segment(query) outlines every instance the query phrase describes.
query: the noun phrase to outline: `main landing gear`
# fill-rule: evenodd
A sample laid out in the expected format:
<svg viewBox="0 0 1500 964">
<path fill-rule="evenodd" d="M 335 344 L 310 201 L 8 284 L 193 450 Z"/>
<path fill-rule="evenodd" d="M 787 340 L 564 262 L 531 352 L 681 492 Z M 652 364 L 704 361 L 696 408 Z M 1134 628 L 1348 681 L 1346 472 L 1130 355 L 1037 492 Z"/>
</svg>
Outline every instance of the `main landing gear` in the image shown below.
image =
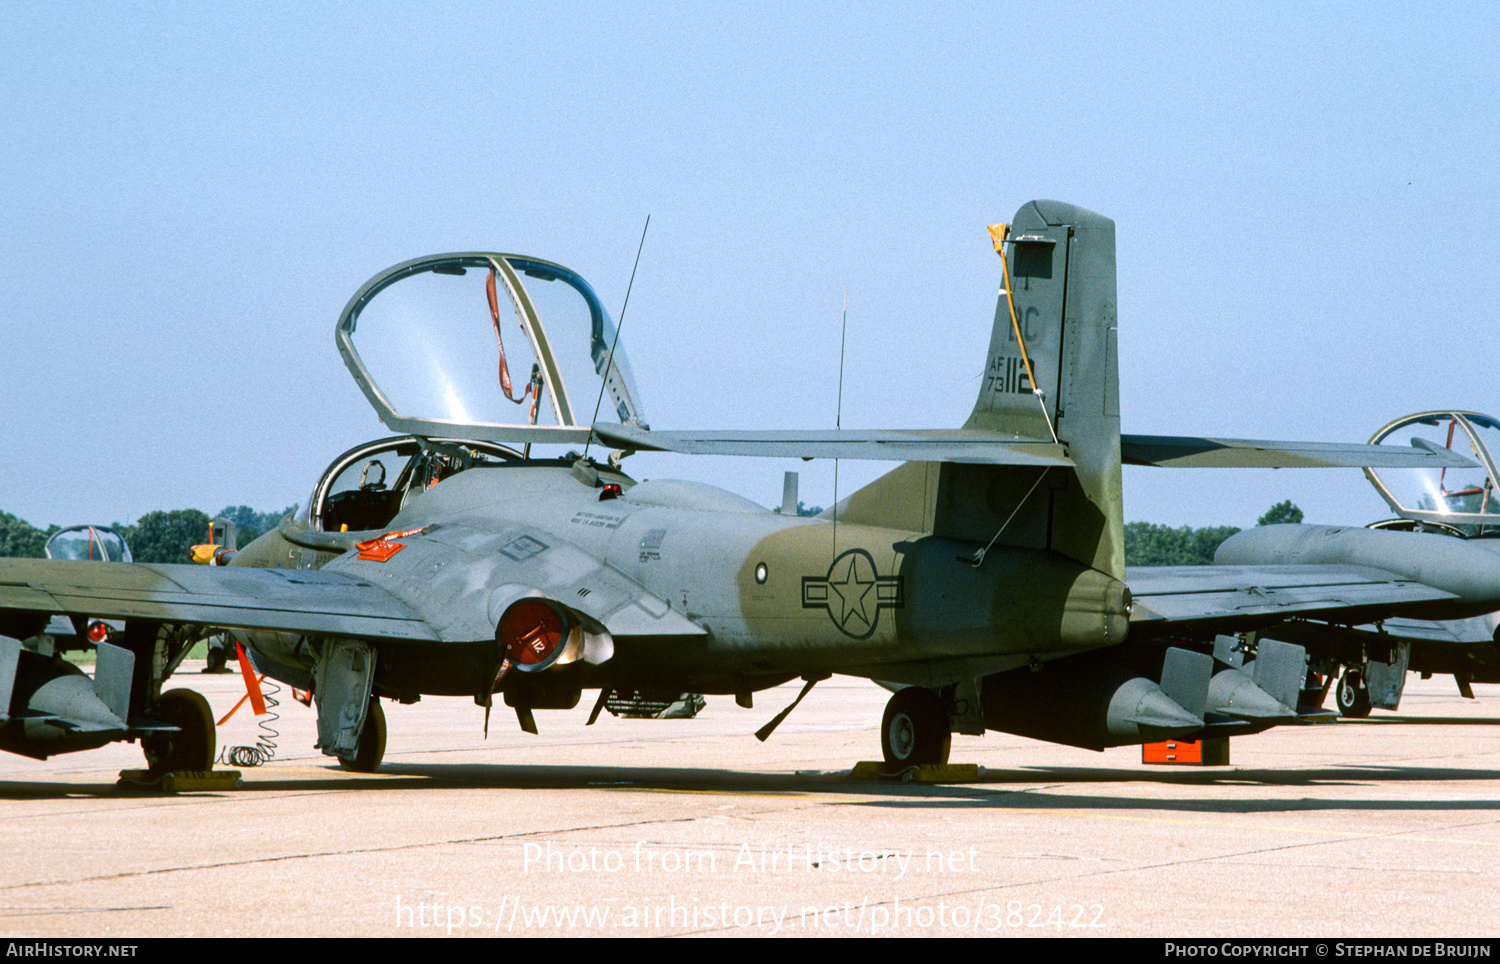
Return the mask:
<svg viewBox="0 0 1500 964">
<path fill-rule="evenodd" d="M 340 754 L 338 758 L 341 768 L 347 771 L 361 773 L 375 773 L 382 761 L 386 746 L 387 732 L 385 716 L 378 699 L 372 698 L 369 705 L 365 721 L 354 753 L 350 755 Z"/>
<path fill-rule="evenodd" d="M 157 702 L 154 715 L 164 723 L 178 727 L 178 731 L 156 733 L 143 737 L 141 742 L 150 772 L 157 774 L 211 770 L 216 752 L 216 731 L 214 717 L 208 701 L 196 691 L 185 689 L 174 689 L 162 694 Z"/>
<path fill-rule="evenodd" d="M 1367 718 L 1371 711 L 1371 703 L 1369 693 L 1361 673 L 1352 669 L 1346 671 L 1338 683 L 1336 690 L 1336 702 L 1341 715 L 1347 718 Z"/>
<path fill-rule="evenodd" d="M 888 702 L 883 718 L 881 736 L 884 759 L 888 768 L 895 769 L 926 764 L 947 764 L 950 752 L 951 736 L 948 712 L 942 700 L 931 691 L 920 687 L 908 687 L 895 693 Z"/>
</svg>

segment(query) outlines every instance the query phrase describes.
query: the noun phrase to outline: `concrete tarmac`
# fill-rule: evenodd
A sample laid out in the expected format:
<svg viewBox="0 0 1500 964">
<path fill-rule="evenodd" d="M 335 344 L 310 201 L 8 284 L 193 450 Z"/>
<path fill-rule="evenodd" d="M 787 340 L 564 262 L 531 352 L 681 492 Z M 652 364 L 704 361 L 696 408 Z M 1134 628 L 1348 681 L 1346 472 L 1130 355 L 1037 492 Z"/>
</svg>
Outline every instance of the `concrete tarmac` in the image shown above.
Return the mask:
<svg viewBox="0 0 1500 964">
<path fill-rule="evenodd" d="M 837 678 L 820 683 L 765 745 L 751 734 L 795 697 L 796 684 L 758 695 L 752 711 L 716 696 L 695 721 L 632 721 L 608 717 L 586 729 L 588 709 L 537 713 L 541 736 L 520 733 L 510 710 L 497 706 L 485 741 L 480 708 L 465 700 L 431 698 L 413 706 L 386 704 L 391 733 L 384 767 L 375 775 L 351 775 L 314 750 L 314 714 L 282 694 L 275 759 L 244 773 L 241 790 L 174 794 L 118 789 L 117 770 L 142 765 L 137 747 L 123 744 L 42 762 L 0 756 L 4 859 L 0 871 L 0 928 L 7 937 L 241 936 L 896 935 L 1244 937 L 1495 937 L 1500 922 L 1500 687 L 1476 687 L 1479 701 L 1460 699 L 1451 680 L 1410 681 L 1400 713 L 1375 712 L 1369 720 L 1291 727 L 1232 741 L 1232 765 L 1214 768 L 1143 766 L 1138 747 L 1091 753 L 998 734 L 954 738 L 953 760 L 983 766 L 976 783 L 930 785 L 851 780 L 853 763 L 879 757 L 878 726 L 887 693 L 866 682 Z M 199 689 L 222 715 L 244 691 L 238 677 L 181 674 L 171 684 Z M 254 742 L 256 729 L 245 708 L 220 729 L 220 745 Z"/>
</svg>

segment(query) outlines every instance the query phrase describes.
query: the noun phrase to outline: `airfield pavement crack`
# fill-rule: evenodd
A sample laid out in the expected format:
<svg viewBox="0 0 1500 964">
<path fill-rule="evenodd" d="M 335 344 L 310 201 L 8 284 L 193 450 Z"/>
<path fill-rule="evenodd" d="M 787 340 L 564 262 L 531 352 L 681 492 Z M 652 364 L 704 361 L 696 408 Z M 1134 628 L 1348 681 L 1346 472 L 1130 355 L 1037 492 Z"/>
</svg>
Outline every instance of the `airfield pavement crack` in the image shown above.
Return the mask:
<svg viewBox="0 0 1500 964">
<path fill-rule="evenodd" d="M 408 757 L 430 756 L 445 754 L 461 754 L 518 752 L 532 752 L 534 748 L 521 744 L 506 747 L 490 746 L 468 746 L 444 747 L 416 750 L 405 750 L 387 757 L 385 762 L 398 764 Z M 625 745 L 640 745 L 647 741 L 638 736 L 630 736 L 613 739 L 590 739 L 586 736 L 575 740 L 558 741 L 545 744 L 545 749 L 582 748 L 586 749 Z M 702 742 L 705 738 L 704 733 L 664 738 L 653 738 L 648 741 L 654 745 L 667 745 L 674 746 Z M 750 735 L 734 733 L 730 734 L 708 734 L 712 736 L 727 736 Z M 497 766 L 511 765 L 498 762 Z M 308 759 L 316 759 L 309 754 Z"/>
<path fill-rule="evenodd" d="M 1369 839 L 1408 840 L 1415 842 L 1436 842 L 1466 844 L 1473 842 L 1416 837 L 1408 833 L 1388 834 L 1349 834 L 1336 831 L 1299 831 L 1288 828 L 1261 828 L 1304 833 L 1319 833 L 1335 839 L 1311 840 L 1239 851 L 1098 870 L 1075 874 L 1056 875 L 907 897 L 908 903 L 917 900 L 926 903 L 938 900 L 1061 883 L 1068 883 L 1129 873 L 1147 872 L 1175 867 L 1237 859 L 1257 855 Z M 1013 812 L 1043 813 L 1056 816 L 1099 817 L 1147 822 L 1163 822 L 1144 818 L 1113 817 L 1044 810 L 1017 809 Z M 727 925 L 722 927 L 683 932 L 679 936 L 714 933 L 742 929 Z M 868 907 L 894 906 L 900 898 L 861 904 L 861 914 Z M 1200 821 L 1174 821 L 1168 823 L 1187 823 L 1223 827 L 1229 826 Z M 1477 821 L 1456 827 L 1489 825 L 1495 821 Z M 1489 846 L 1497 843 L 1479 842 Z"/>
<path fill-rule="evenodd" d="M 1298 834 L 1316 834 L 1323 838 L 1210 855 L 1091 871 L 1086 873 L 1043 878 L 985 888 L 977 888 L 955 892 L 954 895 L 974 893 L 983 890 L 999 890 L 1107 876 L 1229 860 L 1284 851 L 1364 840 L 1387 840 L 1420 843 L 1439 843 L 1466 846 L 1500 846 L 1500 841 L 1478 841 L 1446 839 L 1415 835 L 1416 831 L 1384 834 L 1352 833 L 1337 831 L 1304 830 L 1271 826 L 1247 827 L 1209 821 L 1190 821 L 1092 814 L 1082 814 L 1049 810 L 1016 810 L 1053 816 L 1067 816 L 1136 822 L 1182 824 L 1239 830 L 1256 829 Z M 1494 820 L 1458 825 L 1449 829 L 1493 825 Z"/>
<path fill-rule="evenodd" d="M 660 825 L 697 823 L 709 816 L 724 816 L 717 813 L 710 815 L 694 815 L 519 832 L 478 837 L 448 839 L 383 847 L 348 848 L 311 853 L 282 855 L 86 876 L 71 878 L 0 885 L 0 891 L 8 891 L 155 876 L 176 873 L 223 869 L 331 857 L 421 850 L 435 847 L 484 843 L 542 836 L 559 836 L 583 832 Z M 804 804 L 783 808 L 766 808 L 733 815 L 736 819 L 749 819 L 769 813 L 781 813 L 821 807 L 846 805 L 852 801 L 807 800 Z M 741 792 L 692 790 L 664 790 L 629 787 L 621 787 L 628 792 L 664 792 L 716 794 L 747 796 Z M 787 798 L 785 793 L 763 793 L 747 795 Z"/>
<path fill-rule="evenodd" d="M 1393 833 L 1352 833 L 1345 831 L 1280 827 L 1273 824 L 1241 824 L 1199 819 L 1160 818 L 1112 814 L 1082 813 L 1052 809 L 1012 807 L 1006 806 L 1004 810 L 1017 813 L 1031 813 L 1041 815 L 1156 824 L 1165 824 L 1239 831 L 1258 830 L 1289 834 L 1316 835 L 1322 837 L 1337 837 L 1342 840 L 1381 839 L 1466 846 L 1495 847 L 1500 845 L 1500 841 L 1446 839 L 1439 837 L 1414 836 L 1416 830 Z M 1495 824 L 1494 818 L 1454 825 L 1453 829 Z M 1333 841 L 1310 841 L 1308 845 L 1313 843 Z"/>
<path fill-rule="evenodd" d="M 1268 829 L 1284 832 L 1321 834 L 1326 838 L 1255 848 L 1241 851 L 1089 871 L 1084 873 L 1051 876 L 924 895 L 919 899 L 927 901 L 1051 884 L 1072 882 L 1127 873 L 1147 872 L 1179 866 L 1238 859 L 1256 855 L 1369 839 L 1400 840 L 1421 843 L 1444 843 L 1471 845 L 1477 842 L 1416 836 L 1408 832 L 1389 834 L 1352 834 L 1336 831 L 1313 831 L 1290 828 L 1261 827 L 1251 829 Z M 1145 822 L 1183 823 L 1227 829 L 1247 829 L 1208 821 L 1163 821 L 1149 818 L 1125 817 L 1046 810 L 1015 809 L 1015 812 L 1026 812 L 1058 816 L 1087 817 Z M 1494 825 L 1494 820 L 1484 820 L 1455 826 L 1449 829 Z M 867 906 L 887 906 L 895 901 L 881 901 Z M 1500 842 L 1477 841 L 1480 845 L 1497 846 Z M 711 933 L 716 931 L 706 930 L 692 933 Z M 1017 791 L 1001 791 L 1009 794 Z"/>
<path fill-rule="evenodd" d="M 228 803 L 232 801 L 231 794 L 222 792 L 196 792 L 189 794 L 170 794 L 155 790 L 147 790 L 148 796 L 120 796 L 103 798 L 115 805 L 99 806 L 84 810 L 72 810 L 62 813 L 51 811 L 0 815 L 0 823 L 64 818 L 69 819 L 96 814 L 114 815 L 144 810 L 157 810 L 174 807 L 199 806 L 206 802 Z M 327 793 L 346 792 L 341 790 L 323 791 L 288 791 L 276 796 L 283 796 L 295 793 L 305 796 L 323 795 Z M 71 799 L 95 794 L 63 794 Z"/>
<path fill-rule="evenodd" d="M 533 831 L 477 837 L 440 840 L 383 847 L 351 848 L 296 854 L 290 854 L 201 864 L 130 871 L 47 881 L 35 881 L 0 886 L 2 891 L 154 876 L 182 872 L 189 872 L 276 863 L 318 858 L 380 853 L 393 853 L 445 846 L 483 843 L 530 837 L 643 826 L 694 822 L 700 818 L 696 816 L 678 817 Z"/>
<path fill-rule="evenodd" d="M 170 807 L 201 806 L 207 803 L 223 805 L 267 802 L 294 797 L 312 797 L 349 792 L 345 789 L 313 790 L 258 791 L 252 798 L 241 795 L 242 791 L 226 792 L 196 792 L 189 794 L 169 794 L 159 791 L 143 791 L 153 795 L 130 799 L 125 806 L 101 807 L 64 813 L 48 812 L 8 815 L 0 818 L 0 823 L 41 819 L 68 819 L 100 813 L 111 815 L 146 810 L 156 810 Z"/>
<path fill-rule="evenodd" d="M 18 908 L 10 907 L 0 908 L 0 919 L 42 917 L 102 913 L 117 913 L 168 910 L 174 909 L 174 905 L 141 905 L 139 906 L 81 907 L 73 908 Z"/>
</svg>

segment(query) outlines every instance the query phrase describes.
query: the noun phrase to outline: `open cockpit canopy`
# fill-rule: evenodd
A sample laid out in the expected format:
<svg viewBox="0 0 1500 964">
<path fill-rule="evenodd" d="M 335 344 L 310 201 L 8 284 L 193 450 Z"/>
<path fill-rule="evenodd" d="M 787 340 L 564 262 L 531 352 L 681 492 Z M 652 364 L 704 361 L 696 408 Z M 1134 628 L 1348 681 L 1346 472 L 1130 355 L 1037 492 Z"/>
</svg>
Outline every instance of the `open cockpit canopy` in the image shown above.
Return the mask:
<svg viewBox="0 0 1500 964">
<path fill-rule="evenodd" d="M 132 555 L 123 535 L 112 527 L 89 525 L 76 525 L 59 530 L 50 536 L 44 546 L 44 555 L 50 559 L 123 562 L 132 562 Z"/>
<path fill-rule="evenodd" d="M 1435 526 L 1471 536 L 1500 534 L 1500 492 L 1496 491 L 1495 452 L 1500 452 L 1500 421 L 1478 412 L 1422 412 L 1396 420 L 1383 428 L 1370 440 L 1372 445 L 1408 446 L 1453 452 L 1477 462 L 1473 467 L 1393 468 L 1365 469 L 1366 475 L 1384 499 L 1402 520 L 1430 527 Z"/>
<path fill-rule="evenodd" d="M 529 257 L 490 253 L 456 253 L 415 259 L 383 271 L 360 288 L 341 314 L 335 336 L 344 361 L 383 422 L 395 430 L 426 437 L 465 438 L 494 442 L 585 443 L 598 403 L 600 418 L 644 428 L 638 393 L 612 319 L 587 282 L 566 267 Z"/>
</svg>

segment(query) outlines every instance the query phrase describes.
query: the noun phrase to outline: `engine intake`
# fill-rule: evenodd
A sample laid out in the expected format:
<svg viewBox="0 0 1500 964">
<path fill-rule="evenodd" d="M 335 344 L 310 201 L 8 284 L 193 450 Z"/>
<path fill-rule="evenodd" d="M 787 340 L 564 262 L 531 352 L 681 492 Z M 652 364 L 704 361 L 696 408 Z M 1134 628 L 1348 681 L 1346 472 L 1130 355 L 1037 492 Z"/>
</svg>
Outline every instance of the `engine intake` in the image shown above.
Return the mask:
<svg viewBox="0 0 1500 964">
<path fill-rule="evenodd" d="M 602 624 L 584 614 L 561 603 L 538 595 L 527 594 L 506 606 L 497 623 L 496 636 L 499 657 L 521 673 L 537 673 L 581 660 L 594 664 L 605 662 L 613 655 L 613 639 Z"/>
</svg>

